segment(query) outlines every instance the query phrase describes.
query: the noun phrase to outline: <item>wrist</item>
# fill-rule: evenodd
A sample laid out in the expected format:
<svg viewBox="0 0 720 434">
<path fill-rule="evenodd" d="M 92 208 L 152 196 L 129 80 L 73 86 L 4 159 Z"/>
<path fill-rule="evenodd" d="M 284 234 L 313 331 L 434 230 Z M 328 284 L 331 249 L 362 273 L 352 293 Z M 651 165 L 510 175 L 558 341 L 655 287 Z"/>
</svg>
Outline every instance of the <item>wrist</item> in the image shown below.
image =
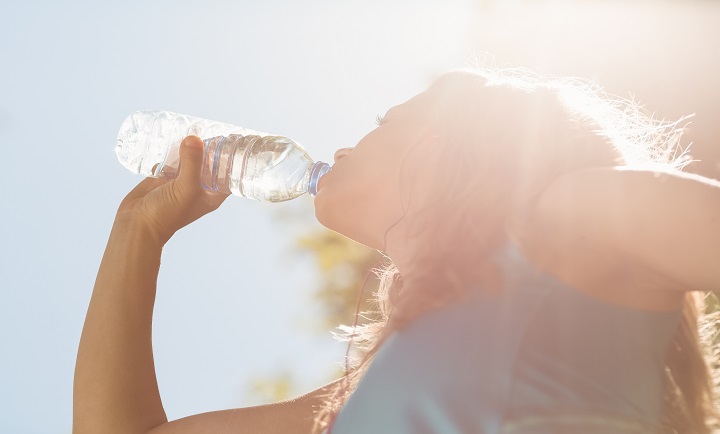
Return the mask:
<svg viewBox="0 0 720 434">
<path fill-rule="evenodd" d="M 121 239 L 132 243 L 150 251 L 161 251 L 167 240 L 162 237 L 150 229 L 145 223 L 134 218 L 129 218 L 117 215 L 112 228 L 110 236 L 111 240 L 116 240 Z"/>
</svg>

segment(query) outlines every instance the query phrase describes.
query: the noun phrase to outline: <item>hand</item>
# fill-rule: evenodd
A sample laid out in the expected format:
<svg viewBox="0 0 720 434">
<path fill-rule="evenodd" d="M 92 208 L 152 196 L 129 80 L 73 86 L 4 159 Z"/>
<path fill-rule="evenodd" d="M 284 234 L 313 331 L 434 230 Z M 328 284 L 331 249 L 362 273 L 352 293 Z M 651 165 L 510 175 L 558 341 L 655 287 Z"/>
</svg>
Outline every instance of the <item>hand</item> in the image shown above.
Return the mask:
<svg viewBox="0 0 720 434">
<path fill-rule="evenodd" d="M 162 247 L 176 231 L 219 207 L 229 195 L 222 193 L 207 191 L 202 188 L 200 178 L 203 159 L 203 142 L 198 136 L 189 136 L 181 142 L 179 175 L 176 179 L 156 178 L 147 178 L 140 182 L 125 198 L 120 204 L 116 217 L 116 223 L 131 224 L 145 231 Z"/>
</svg>

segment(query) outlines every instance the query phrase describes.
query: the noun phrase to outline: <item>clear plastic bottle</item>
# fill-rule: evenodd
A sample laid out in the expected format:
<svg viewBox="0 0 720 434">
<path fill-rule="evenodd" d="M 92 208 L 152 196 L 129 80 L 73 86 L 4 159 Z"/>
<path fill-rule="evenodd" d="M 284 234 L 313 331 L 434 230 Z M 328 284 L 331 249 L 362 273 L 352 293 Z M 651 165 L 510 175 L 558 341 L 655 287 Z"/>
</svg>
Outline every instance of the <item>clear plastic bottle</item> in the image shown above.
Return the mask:
<svg viewBox="0 0 720 434">
<path fill-rule="evenodd" d="M 179 171 L 179 149 L 181 141 L 188 135 L 196 135 L 203 139 L 205 149 L 201 179 L 202 187 L 207 190 L 229 193 L 265 202 L 279 202 L 293 199 L 307 192 L 314 196 L 317 192 L 317 183 L 320 177 L 330 170 L 330 166 L 323 162 L 314 163 L 303 148 L 289 138 L 271 135 L 227 124 L 164 111 L 138 111 L 130 114 L 123 123 L 118 134 L 115 150 L 119 160 L 130 171 L 150 177 L 175 178 Z"/>
</svg>

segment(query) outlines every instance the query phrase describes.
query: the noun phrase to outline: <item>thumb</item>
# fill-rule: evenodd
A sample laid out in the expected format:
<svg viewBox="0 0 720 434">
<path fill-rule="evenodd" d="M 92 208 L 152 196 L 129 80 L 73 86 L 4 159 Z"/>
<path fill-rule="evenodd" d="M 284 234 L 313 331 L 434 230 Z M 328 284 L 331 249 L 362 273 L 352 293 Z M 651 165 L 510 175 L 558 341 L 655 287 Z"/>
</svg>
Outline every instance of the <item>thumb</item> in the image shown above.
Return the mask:
<svg viewBox="0 0 720 434">
<path fill-rule="evenodd" d="M 177 179 L 179 184 L 181 184 L 183 189 L 187 188 L 192 191 L 201 189 L 200 179 L 202 168 L 204 152 L 204 143 L 198 136 L 188 136 L 182 142 L 180 148 L 180 163 L 179 174 Z"/>
</svg>

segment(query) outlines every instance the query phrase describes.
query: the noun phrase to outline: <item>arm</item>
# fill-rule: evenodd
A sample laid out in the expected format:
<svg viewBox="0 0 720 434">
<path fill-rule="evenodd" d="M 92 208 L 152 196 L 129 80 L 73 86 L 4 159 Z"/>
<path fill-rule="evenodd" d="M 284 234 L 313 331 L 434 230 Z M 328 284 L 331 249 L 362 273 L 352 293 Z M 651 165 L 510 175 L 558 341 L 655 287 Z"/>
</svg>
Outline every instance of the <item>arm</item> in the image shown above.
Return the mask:
<svg viewBox="0 0 720 434">
<path fill-rule="evenodd" d="M 331 392 L 334 384 L 341 380 L 336 381 L 300 397 L 288 401 L 260 406 L 219 411 L 200 414 L 187 417 L 163 424 L 148 432 L 147 434 L 193 434 L 197 433 L 228 434 L 269 434 L 310 433 L 312 428 L 315 415 L 321 404 L 324 397 Z"/>
<path fill-rule="evenodd" d="M 157 279 L 162 247 L 177 230 L 218 207 L 227 196 L 202 190 L 199 181 L 202 159 L 202 142 L 196 138 L 184 140 L 181 150 L 181 170 L 177 180 L 145 179 L 125 198 L 119 208 L 98 273 L 82 333 L 76 362 L 73 401 L 73 434 L 127 434 L 229 433 L 251 432 L 262 433 L 310 431 L 313 419 L 313 411 L 319 404 L 325 388 L 288 402 L 265 406 L 208 413 L 189 417 L 168 423 L 160 397 L 154 368 L 151 331 Z"/>
<path fill-rule="evenodd" d="M 686 290 L 718 290 L 720 286 L 720 182 L 697 175 L 675 171 L 661 172 L 618 167 L 614 168 L 595 168 L 570 173 L 560 177 L 542 193 L 537 203 L 535 218 L 540 229 L 558 238 L 561 245 L 600 248 L 619 261 L 631 260 L 664 276 Z"/>
<path fill-rule="evenodd" d="M 180 151 L 181 170 L 176 180 L 146 178 L 125 197 L 120 205 L 97 276 L 80 341 L 75 370 L 73 397 L 73 434 L 104 433 L 141 434 L 167 421 L 158 390 L 153 361 L 151 331 L 156 285 L 162 247 L 177 230 L 217 208 L 227 196 L 205 191 L 200 187 L 199 181 L 203 154 L 203 143 L 198 137 L 183 140 Z"/>
<path fill-rule="evenodd" d="M 74 384 L 73 429 L 74 434 L 91 433 L 142 433 L 167 421 L 160 398 L 154 368 L 151 335 L 151 326 L 157 276 L 160 263 L 161 248 L 137 226 L 116 224 L 113 228 L 101 263 L 83 328 L 76 364 Z"/>
</svg>

